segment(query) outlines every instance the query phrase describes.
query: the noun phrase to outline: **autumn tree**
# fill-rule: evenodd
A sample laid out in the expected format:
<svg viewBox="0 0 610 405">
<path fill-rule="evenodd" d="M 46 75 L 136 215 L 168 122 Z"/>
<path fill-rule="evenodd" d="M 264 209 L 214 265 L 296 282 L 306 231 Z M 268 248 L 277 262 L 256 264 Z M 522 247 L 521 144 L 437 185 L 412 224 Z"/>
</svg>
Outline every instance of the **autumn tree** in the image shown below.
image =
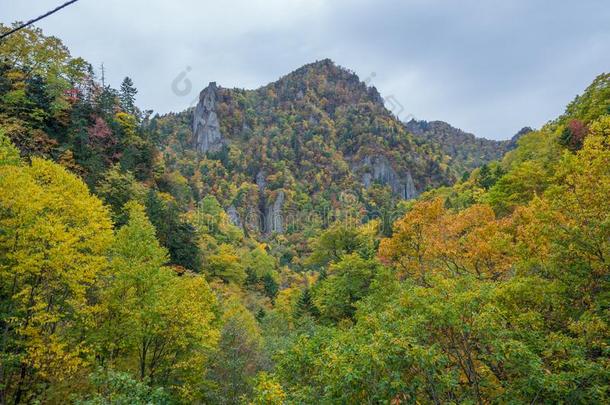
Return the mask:
<svg viewBox="0 0 610 405">
<path fill-rule="evenodd" d="M 106 270 L 105 255 L 112 237 L 109 213 L 99 200 L 91 195 L 84 183 L 59 165 L 40 159 L 33 159 L 31 164 L 19 164 L 14 148 L 4 142 L 0 152 L 4 164 L 0 166 L 0 226 L 3 231 L 0 235 L 0 281 L 2 313 L 1 363 L 0 370 L 2 402 L 18 403 L 31 401 L 38 395 L 49 398 L 58 394 L 62 382 L 74 381 L 81 369 L 89 364 L 88 348 L 83 341 L 83 335 L 95 317 L 95 306 L 92 300 L 97 278 Z"/>
<path fill-rule="evenodd" d="M 261 372 L 256 377 L 252 403 L 254 405 L 283 405 L 286 400 L 286 395 L 280 383 L 278 382 L 276 377 L 272 376 L 265 372 Z"/>
<path fill-rule="evenodd" d="M 193 275 L 178 276 L 171 268 L 165 266 L 168 260 L 167 250 L 161 247 L 155 237 L 155 229 L 146 217 L 143 207 L 136 203 L 128 203 L 129 221 L 117 233 L 110 255 L 111 272 L 105 283 L 102 295 L 103 310 L 96 340 L 101 350 L 99 354 L 104 363 L 120 370 L 129 371 L 141 379 L 146 378 L 154 385 L 160 385 L 172 388 L 185 398 L 193 399 L 199 395 L 200 386 L 203 382 L 197 375 L 201 376 L 205 372 L 210 354 L 216 344 L 218 332 L 214 325 L 216 300 L 204 279 Z"/>
<path fill-rule="evenodd" d="M 430 275 L 437 273 L 452 277 L 468 274 L 481 278 L 496 279 L 507 276 L 512 267 L 514 246 L 512 242 L 514 235 L 510 219 L 497 219 L 493 210 L 488 205 L 475 205 L 458 212 L 451 212 L 444 207 L 443 199 L 439 199 L 416 203 L 411 211 L 395 223 L 394 235 L 390 238 L 382 240 L 378 254 L 383 260 L 396 266 L 400 274 L 413 277 L 423 284 L 427 284 L 426 278 Z"/>
<path fill-rule="evenodd" d="M 432 201 L 423 201 L 415 205 L 412 210 L 394 224 L 394 230 L 392 238 L 382 240 L 379 249 L 380 258 L 387 263 L 393 263 L 403 275 L 408 275 L 413 277 L 423 284 L 427 283 L 426 279 L 431 271 L 431 261 L 433 246 L 433 241 L 436 236 L 442 233 L 442 220 L 445 210 L 442 199 L 437 199 Z"/>
</svg>

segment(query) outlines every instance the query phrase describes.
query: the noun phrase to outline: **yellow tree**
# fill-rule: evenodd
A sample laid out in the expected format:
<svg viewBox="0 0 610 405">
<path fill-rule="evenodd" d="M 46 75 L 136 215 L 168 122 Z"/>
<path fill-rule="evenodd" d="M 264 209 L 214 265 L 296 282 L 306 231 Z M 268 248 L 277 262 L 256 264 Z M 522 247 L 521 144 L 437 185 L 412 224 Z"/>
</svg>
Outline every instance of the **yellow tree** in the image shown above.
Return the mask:
<svg viewBox="0 0 610 405">
<path fill-rule="evenodd" d="M 431 259 L 433 255 L 433 240 L 442 232 L 438 229 L 443 226 L 442 220 L 446 212 L 441 198 L 429 201 L 423 201 L 415 204 L 410 212 L 394 224 L 394 236 L 382 240 L 379 249 L 379 256 L 383 262 L 394 264 L 398 269 L 401 276 L 411 276 L 423 284 L 427 284 L 426 279 L 431 270 Z"/>
<path fill-rule="evenodd" d="M 281 405 L 287 402 L 286 401 L 287 397 L 276 377 L 265 372 L 261 372 L 256 376 L 255 385 L 252 402 L 251 400 L 250 405 Z"/>
<path fill-rule="evenodd" d="M 534 200 L 530 206 L 518 212 L 518 237 L 524 270 L 538 269 L 547 275 L 562 281 L 571 292 L 577 306 L 581 308 L 592 308 L 596 306 L 595 301 L 604 295 L 608 288 L 608 279 L 610 264 L 610 118 L 606 116 L 591 125 L 590 134 L 585 140 L 583 148 L 575 154 L 566 152 L 558 167 L 554 186 L 550 187 L 542 197 Z"/>
<path fill-rule="evenodd" d="M 444 235 L 439 235 L 435 240 L 442 243 L 436 243 L 434 251 L 444 264 L 449 275 L 470 274 L 480 279 L 494 279 L 505 278 L 510 275 L 514 260 L 514 249 L 512 223 L 511 218 L 496 219 L 493 209 L 486 205 L 473 205 L 465 210 L 447 215 L 444 219 Z"/>
<path fill-rule="evenodd" d="M 2 336 L 0 342 L 2 357 L 0 365 L 0 402 L 16 402 L 33 400 L 32 396 L 37 394 L 33 386 L 42 389 L 46 385 L 56 388 L 62 383 L 68 384 L 88 362 L 88 347 L 83 343 L 82 332 L 93 320 L 94 307 L 90 303 L 92 289 L 98 276 L 106 267 L 106 250 L 112 238 L 111 224 L 108 211 L 97 198 L 91 195 L 84 183 L 59 165 L 40 159 L 33 159 L 31 164 L 20 164 L 13 159 L 7 159 L 15 164 L 0 165 L 0 270 L 0 295 Z M 12 156 L 5 146 L 0 146 L 0 156 Z"/>
<path fill-rule="evenodd" d="M 470 273 L 479 279 L 496 279 L 506 276 L 512 268 L 513 260 L 513 234 L 510 218 L 497 220 L 491 207 L 484 205 L 474 205 L 462 211 L 455 213 L 445 210 L 442 199 L 415 203 L 411 211 L 395 223 L 393 237 L 381 241 L 379 252 L 380 258 L 387 263 L 393 263 L 402 275 L 407 275 L 416 279 L 420 284 L 427 285 L 427 276 L 437 273 L 452 277 Z"/>
</svg>

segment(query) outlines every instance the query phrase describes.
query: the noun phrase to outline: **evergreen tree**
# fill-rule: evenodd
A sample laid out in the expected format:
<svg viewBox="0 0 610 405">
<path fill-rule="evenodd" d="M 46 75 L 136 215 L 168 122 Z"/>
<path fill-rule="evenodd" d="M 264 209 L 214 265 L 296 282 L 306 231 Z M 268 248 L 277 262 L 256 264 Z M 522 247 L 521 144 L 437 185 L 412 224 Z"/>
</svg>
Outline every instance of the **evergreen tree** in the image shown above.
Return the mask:
<svg viewBox="0 0 610 405">
<path fill-rule="evenodd" d="M 273 300 L 277 295 L 279 288 L 278 284 L 270 273 L 266 273 L 263 277 L 262 280 L 264 288 L 265 294 L 265 295 Z"/>
<path fill-rule="evenodd" d="M 122 109 L 126 112 L 137 117 L 138 113 L 135 103 L 135 97 L 138 91 L 134 86 L 132 79 L 126 76 L 121 85 L 119 94 L 120 104 Z"/>
<path fill-rule="evenodd" d="M 302 293 L 296 304 L 295 311 L 295 317 L 299 318 L 307 315 L 317 317 L 320 315 L 318 308 L 314 304 L 310 288 L 306 288 Z"/>
<path fill-rule="evenodd" d="M 106 118 L 113 116 L 115 109 L 119 102 L 119 96 L 116 90 L 108 86 L 104 86 L 96 99 L 96 106 L 98 111 L 100 115 Z"/>
</svg>

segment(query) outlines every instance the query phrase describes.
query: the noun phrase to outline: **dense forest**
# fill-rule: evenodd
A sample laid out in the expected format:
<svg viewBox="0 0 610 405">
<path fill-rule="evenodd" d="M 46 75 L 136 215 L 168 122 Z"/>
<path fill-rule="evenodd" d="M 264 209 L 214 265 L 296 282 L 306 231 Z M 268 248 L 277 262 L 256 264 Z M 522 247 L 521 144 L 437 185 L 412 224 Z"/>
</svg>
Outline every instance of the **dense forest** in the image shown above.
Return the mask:
<svg viewBox="0 0 610 405">
<path fill-rule="evenodd" d="M 453 127 L 448 123 L 441 121 L 419 121 L 412 119 L 405 123 L 407 130 L 413 134 L 415 138 L 438 144 L 443 152 L 451 158 L 450 163 L 453 167 L 455 172 L 460 173 L 466 178 L 472 170 L 492 161 L 501 159 L 505 153 L 515 148 L 520 137 L 532 131 L 530 127 L 524 127 L 509 140 L 500 141 L 478 138 L 474 135 Z"/>
<path fill-rule="evenodd" d="M 198 105 L 183 112 L 159 115 L 136 106 L 137 87 L 128 76 L 117 90 L 104 83 L 87 61 L 73 56 L 60 40 L 31 27 L 0 41 L 0 403 L 151 404 L 198 403 L 225 404 L 480 403 L 608 403 L 610 392 L 610 73 L 601 74 L 555 119 L 539 129 L 520 133 L 512 142 L 483 141 L 458 131 L 426 133 L 430 126 L 402 123 L 385 108 L 381 96 L 353 73 L 327 60 L 317 61 L 256 90 L 230 89 L 211 84 L 202 91 Z"/>
</svg>

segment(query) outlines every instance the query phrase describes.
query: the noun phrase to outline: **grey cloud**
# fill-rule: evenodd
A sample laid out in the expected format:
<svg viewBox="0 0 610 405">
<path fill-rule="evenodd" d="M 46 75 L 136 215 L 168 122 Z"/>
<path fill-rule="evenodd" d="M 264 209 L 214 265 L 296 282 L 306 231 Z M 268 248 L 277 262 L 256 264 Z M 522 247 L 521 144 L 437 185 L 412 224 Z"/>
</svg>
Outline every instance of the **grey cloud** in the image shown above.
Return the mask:
<svg viewBox="0 0 610 405">
<path fill-rule="evenodd" d="M 490 138 L 507 138 L 524 125 L 538 126 L 559 114 L 567 103 L 600 73 L 610 68 L 610 9 L 602 0 L 586 0 L 577 2 L 540 0 L 499 1 L 383 0 L 230 0 L 221 2 L 185 0 L 171 2 L 156 0 L 107 1 L 83 0 L 41 23 L 46 32 L 61 37 L 76 55 L 83 56 L 96 66 L 104 62 L 109 80 L 116 86 L 125 75 L 132 76 L 139 90 L 138 103 L 159 112 L 183 110 L 209 80 L 224 86 L 254 88 L 272 81 L 305 63 L 328 57 L 366 78 L 374 72 L 373 83 L 384 96 L 393 95 L 410 114 L 422 119 L 442 119 L 465 130 Z M 0 0 L 0 21 L 24 20 L 56 5 L 59 0 L 44 0 L 33 2 Z M 193 84 L 193 93 L 181 97 L 171 91 L 172 80 L 189 66 L 188 78 Z"/>
</svg>

